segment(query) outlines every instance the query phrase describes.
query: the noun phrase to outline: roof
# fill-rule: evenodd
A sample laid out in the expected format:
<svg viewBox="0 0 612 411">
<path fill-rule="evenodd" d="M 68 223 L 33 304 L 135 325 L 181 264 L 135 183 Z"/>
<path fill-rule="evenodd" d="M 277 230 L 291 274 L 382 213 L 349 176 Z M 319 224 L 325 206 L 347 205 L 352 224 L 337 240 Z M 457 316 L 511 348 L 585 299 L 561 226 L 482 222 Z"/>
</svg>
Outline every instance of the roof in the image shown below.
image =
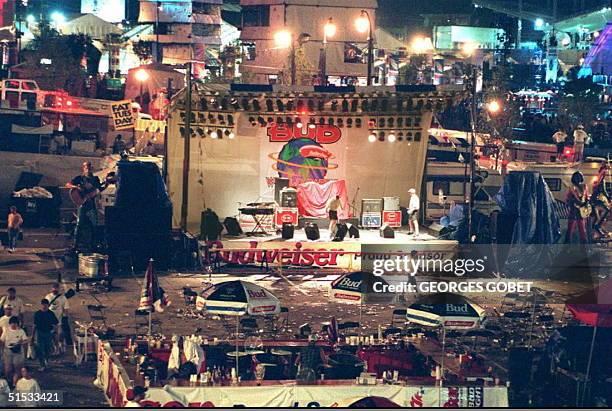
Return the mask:
<svg viewBox="0 0 612 411">
<path fill-rule="evenodd" d="M 115 34 L 120 34 L 124 32 L 116 26 L 118 25 L 110 23 L 92 14 L 85 14 L 65 23 L 62 27 L 61 31 L 66 34 L 84 34 L 96 39 L 103 39 L 108 34 L 114 33 Z"/>
<path fill-rule="evenodd" d="M 375 37 L 378 48 L 388 50 L 396 50 L 400 48 L 406 48 L 407 46 L 400 40 L 392 35 L 387 31 L 379 27 L 375 29 Z"/>
</svg>

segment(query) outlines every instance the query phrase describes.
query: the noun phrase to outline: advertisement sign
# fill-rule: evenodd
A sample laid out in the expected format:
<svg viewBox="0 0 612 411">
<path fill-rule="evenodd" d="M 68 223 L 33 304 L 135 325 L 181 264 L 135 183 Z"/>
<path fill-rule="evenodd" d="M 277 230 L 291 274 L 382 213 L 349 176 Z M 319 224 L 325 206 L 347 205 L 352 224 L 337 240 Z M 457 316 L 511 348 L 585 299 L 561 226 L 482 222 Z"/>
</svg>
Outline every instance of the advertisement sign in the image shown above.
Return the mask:
<svg viewBox="0 0 612 411">
<path fill-rule="evenodd" d="M 99 341 L 97 351 L 97 372 L 94 384 L 101 388 L 105 394 L 108 403 L 113 407 L 123 407 L 126 400 L 126 393 L 128 388 L 130 388 L 129 378 L 116 357 L 110 345 L 105 342 Z"/>
<path fill-rule="evenodd" d="M 122 101 L 111 103 L 111 116 L 113 121 L 114 129 L 117 130 L 121 130 L 134 128 L 135 121 L 134 116 L 132 109 L 132 102 L 129 100 L 122 100 Z"/>
</svg>

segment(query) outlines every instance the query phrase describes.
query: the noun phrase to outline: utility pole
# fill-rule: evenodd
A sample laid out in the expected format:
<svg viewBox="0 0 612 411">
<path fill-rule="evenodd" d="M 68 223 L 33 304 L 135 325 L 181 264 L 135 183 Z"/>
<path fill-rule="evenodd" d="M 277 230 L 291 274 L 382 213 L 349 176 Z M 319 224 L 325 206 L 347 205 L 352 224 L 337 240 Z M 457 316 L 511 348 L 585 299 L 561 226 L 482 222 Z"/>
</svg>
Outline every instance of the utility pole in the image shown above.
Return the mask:
<svg viewBox="0 0 612 411">
<path fill-rule="evenodd" d="M 173 95 L 172 86 L 172 79 L 168 77 L 167 84 L 167 89 L 166 98 L 168 101 L 168 105 L 166 109 L 166 126 L 164 132 L 164 144 L 163 148 L 164 152 L 163 167 L 163 179 L 166 184 L 168 184 L 167 178 L 168 174 L 168 126 L 167 126 L 169 107 Z"/>
<path fill-rule="evenodd" d="M 470 155 L 470 175 L 469 177 L 470 193 L 468 209 L 468 241 L 471 241 L 473 231 L 472 227 L 473 217 L 474 197 L 475 187 L 475 168 L 476 164 L 475 159 L 475 151 L 476 147 L 475 143 L 476 137 L 476 95 L 478 76 L 478 70 L 475 66 L 473 69 L 471 87 L 471 105 L 470 109 L 471 121 L 471 130 Z"/>
<path fill-rule="evenodd" d="M 192 63 L 191 59 L 188 63 L 186 84 L 185 103 L 185 124 L 184 147 L 183 161 L 182 190 L 181 217 L 181 229 L 187 232 L 188 203 L 189 189 L 190 154 L 191 125 L 192 105 Z"/>
</svg>

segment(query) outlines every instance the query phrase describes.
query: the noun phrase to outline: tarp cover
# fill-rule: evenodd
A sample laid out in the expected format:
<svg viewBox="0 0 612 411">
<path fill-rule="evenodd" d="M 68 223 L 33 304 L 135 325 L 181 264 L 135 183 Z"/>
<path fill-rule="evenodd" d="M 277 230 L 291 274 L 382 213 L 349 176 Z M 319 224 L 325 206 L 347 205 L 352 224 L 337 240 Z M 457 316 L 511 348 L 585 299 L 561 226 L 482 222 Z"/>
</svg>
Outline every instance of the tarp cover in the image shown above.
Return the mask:
<svg viewBox="0 0 612 411">
<path fill-rule="evenodd" d="M 334 180 L 323 183 L 312 181 L 300 184 L 297 188 L 298 208 L 300 215 L 314 217 L 327 218 L 326 210 L 327 202 L 331 199 L 335 198 L 336 195 L 340 196 L 342 207 L 338 212 L 339 219 L 346 219 L 349 217 L 348 196 L 345 180 Z"/>
<path fill-rule="evenodd" d="M 550 266 L 555 248 L 549 246 L 560 239 L 560 226 L 559 219 L 554 210 L 554 198 L 541 174 L 537 172 L 517 171 L 509 174 L 505 179 L 502 187 L 496 196 L 496 200 L 500 207 L 503 214 L 514 217 L 515 222 L 510 243 L 509 251 L 503 268 L 504 274 L 519 275 L 533 275 L 537 272 L 538 276 L 548 274 L 541 271 L 543 267 Z"/>
</svg>

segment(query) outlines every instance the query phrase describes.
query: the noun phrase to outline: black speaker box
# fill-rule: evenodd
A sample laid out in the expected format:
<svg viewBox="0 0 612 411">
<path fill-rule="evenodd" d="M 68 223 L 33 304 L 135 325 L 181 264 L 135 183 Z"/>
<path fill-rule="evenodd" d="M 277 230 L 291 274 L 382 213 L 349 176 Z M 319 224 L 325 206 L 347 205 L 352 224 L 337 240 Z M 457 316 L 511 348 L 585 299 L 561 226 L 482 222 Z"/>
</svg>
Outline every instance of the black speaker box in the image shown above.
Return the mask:
<svg viewBox="0 0 612 411">
<path fill-rule="evenodd" d="M 508 371 L 508 378 L 514 387 L 524 387 L 529 383 L 533 361 L 533 354 L 527 347 L 518 347 L 510 349 L 507 363 Z"/>
<path fill-rule="evenodd" d="M 295 190 L 283 190 L 280 194 L 281 199 L 280 203 L 281 207 L 284 207 L 293 208 L 297 207 L 297 191 Z"/>
<path fill-rule="evenodd" d="M 150 258 L 154 259 L 154 268 L 160 270 L 166 270 L 170 264 L 172 245 L 172 238 L 171 234 L 151 234 L 129 233 L 107 235 L 106 239 L 108 247 L 109 260 L 111 271 L 115 269 L 123 270 L 130 269 L 125 264 L 132 265 L 133 263 L 134 270 L 139 271 L 145 270 Z M 119 267 L 116 265 L 123 265 Z"/>
<path fill-rule="evenodd" d="M 152 207 L 144 209 L 140 209 L 131 207 L 107 206 L 105 209 L 105 224 L 106 232 L 110 234 L 132 233 L 153 234 L 170 234 L 172 227 L 172 207 Z"/>
<path fill-rule="evenodd" d="M 348 231 L 350 239 L 351 238 L 360 238 L 360 234 L 359 230 L 356 225 L 352 224 L 351 224 Z"/>
<path fill-rule="evenodd" d="M 294 225 L 290 223 L 283 223 L 282 230 L 282 238 L 285 239 L 292 239 L 294 236 Z"/>
<path fill-rule="evenodd" d="M 281 190 L 289 186 L 289 179 L 285 178 L 277 178 L 279 177 L 275 178 L 275 202 L 279 204 L 281 204 Z"/>
<path fill-rule="evenodd" d="M 315 223 L 309 223 L 304 227 L 307 239 L 312 241 L 317 240 L 321 237 L 320 236 L 318 225 Z"/>
<path fill-rule="evenodd" d="M 233 236 L 238 236 L 244 232 L 242 230 L 237 219 L 233 217 L 226 217 L 224 220 L 223 224 L 226 230 L 228 235 Z"/>
<path fill-rule="evenodd" d="M 385 224 L 379 230 L 380 236 L 384 238 L 395 238 L 394 231 L 395 230 L 391 227 Z"/>
<path fill-rule="evenodd" d="M 344 223 L 337 223 L 336 228 L 336 234 L 333 240 L 334 241 L 343 241 L 348 232 L 348 228 L 346 224 Z"/>
<path fill-rule="evenodd" d="M 377 212 L 379 213 L 382 212 L 383 204 L 383 200 L 381 199 L 362 199 L 362 210 L 361 208 L 362 213 Z"/>
</svg>

